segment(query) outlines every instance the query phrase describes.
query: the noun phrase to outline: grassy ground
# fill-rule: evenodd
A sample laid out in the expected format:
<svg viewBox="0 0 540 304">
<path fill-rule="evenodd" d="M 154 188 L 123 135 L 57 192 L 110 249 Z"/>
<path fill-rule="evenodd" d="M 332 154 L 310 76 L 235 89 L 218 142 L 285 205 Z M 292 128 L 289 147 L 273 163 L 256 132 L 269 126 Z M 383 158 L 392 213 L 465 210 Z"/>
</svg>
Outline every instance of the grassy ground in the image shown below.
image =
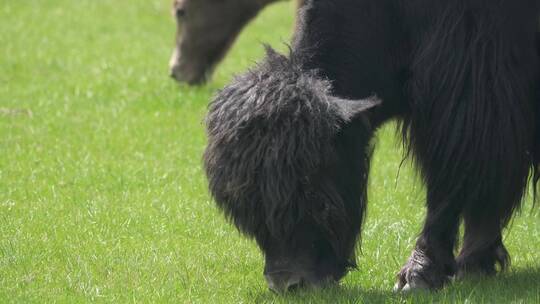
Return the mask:
<svg viewBox="0 0 540 304">
<path fill-rule="evenodd" d="M 496 278 L 460 281 L 440 292 L 397 295 L 391 293 L 395 274 L 410 252 L 423 217 L 423 190 L 409 166 L 405 165 L 397 179 L 401 153 L 390 126 L 380 132 L 370 185 L 370 207 L 363 234 L 362 251 L 358 256 L 360 269 L 348 275 L 339 288 L 315 292 L 303 292 L 283 297 L 268 292 L 263 279 L 261 255 L 253 243 L 243 238 L 222 218 L 209 197 L 201 167 L 201 154 L 205 144 L 202 122 L 211 93 L 225 84 L 233 73 L 242 71 L 264 53 L 259 42 L 266 42 L 283 49 L 292 28 L 292 4 L 281 3 L 266 10 L 240 39 L 210 85 L 196 89 L 178 86 L 167 78 L 167 67 L 174 27 L 169 15 L 169 0 L 59 0 L 35 1 L 19 0 L 0 3 L 0 199 L 0 302 L 172 302 L 177 303 L 328 302 L 411 303 L 430 302 L 451 303 L 540 302 L 540 216 L 528 203 L 504 236 L 513 258 L 511 271 Z"/>
</svg>

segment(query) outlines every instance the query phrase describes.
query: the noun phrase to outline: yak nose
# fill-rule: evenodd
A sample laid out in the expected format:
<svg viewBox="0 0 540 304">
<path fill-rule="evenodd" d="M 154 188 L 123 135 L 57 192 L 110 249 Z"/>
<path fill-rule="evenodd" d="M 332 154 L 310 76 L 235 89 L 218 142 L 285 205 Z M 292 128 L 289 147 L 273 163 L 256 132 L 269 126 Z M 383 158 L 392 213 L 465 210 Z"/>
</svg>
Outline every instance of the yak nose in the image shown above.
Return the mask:
<svg viewBox="0 0 540 304">
<path fill-rule="evenodd" d="M 171 71 L 169 75 L 169 77 L 170 77 L 174 80 L 178 82 L 182 82 L 181 78 L 178 77 L 175 73 Z"/>
<path fill-rule="evenodd" d="M 171 67 L 169 70 L 169 76 L 174 79 L 177 80 L 181 80 L 180 73 L 178 70 L 178 67 Z"/>
<path fill-rule="evenodd" d="M 291 272 L 285 271 L 281 271 L 279 272 L 275 272 L 266 274 L 265 277 L 267 281 L 270 290 L 275 291 L 273 292 L 279 293 L 288 292 L 296 290 L 303 286 L 303 278 L 299 275 Z"/>
<path fill-rule="evenodd" d="M 170 77 L 180 83 L 186 83 L 190 85 L 203 85 L 207 80 L 206 74 L 204 73 L 201 74 L 197 73 L 190 73 L 185 71 L 181 71 L 180 67 L 170 68 Z"/>
</svg>

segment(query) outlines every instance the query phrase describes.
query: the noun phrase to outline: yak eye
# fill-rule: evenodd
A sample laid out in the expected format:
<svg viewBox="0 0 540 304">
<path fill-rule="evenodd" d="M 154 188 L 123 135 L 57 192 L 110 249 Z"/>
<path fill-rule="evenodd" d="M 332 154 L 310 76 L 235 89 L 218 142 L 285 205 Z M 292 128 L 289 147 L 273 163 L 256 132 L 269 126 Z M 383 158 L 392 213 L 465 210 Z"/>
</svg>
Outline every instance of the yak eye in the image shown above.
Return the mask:
<svg viewBox="0 0 540 304">
<path fill-rule="evenodd" d="M 185 16 L 186 12 L 185 13 L 185 9 L 181 8 L 178 8 L 176 11 L 176 16 L 177 18 L 181 18 Z"/>
</svg>

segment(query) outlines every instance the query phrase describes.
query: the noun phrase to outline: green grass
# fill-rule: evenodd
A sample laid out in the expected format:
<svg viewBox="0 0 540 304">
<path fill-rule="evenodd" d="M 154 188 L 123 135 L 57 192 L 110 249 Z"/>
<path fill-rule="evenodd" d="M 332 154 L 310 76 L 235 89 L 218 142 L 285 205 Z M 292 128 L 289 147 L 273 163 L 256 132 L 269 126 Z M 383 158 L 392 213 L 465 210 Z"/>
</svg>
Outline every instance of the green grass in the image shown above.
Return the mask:
<svg viewBox="0 0 540 304">
<path fill-rule="evenodd" d="M 201 155 L 205 145 L 203 119 L 208 101 L 216 90 L 263 55 L 260 42 L 267 42 L 284 51 L 292 28 L 292 3 L 280 3 L 266 10 L 243 34 L 211 83 L 201 88 L 179 87 L 167 78 L 167 64 L 172 45 L 174 26 L 169 14 L 169 0 L 57 0 L 37 1 L 3 1 L 0 9 L 0 302 L 105 302 L 242 303 L 265 302 L 297 302 L 474 303 L 540 303 L 540 231 L 539 214 L 528 201 L 505 235 L 506 243 L 513 256 L 512 270 L 495 278 L 472 279 L 457 283 L 437 293 L 393 294 L 391 290 L 397 271 L 407 258 L 422 223 L 424 192 L 409 164 L 404 165 L 397 179 L 402 155 L 391 126 L 380 131 L 370 182 L 370 205 L 362 236 L 362 250 L 358 255 L 360 268 L 347 276 L 338 288 L 278 296 L 267 291 L 262 275 L 262 257 L 254 243 L 241 237 L 222 217 L 210 199 L 201 167 Z"/>
</svg>

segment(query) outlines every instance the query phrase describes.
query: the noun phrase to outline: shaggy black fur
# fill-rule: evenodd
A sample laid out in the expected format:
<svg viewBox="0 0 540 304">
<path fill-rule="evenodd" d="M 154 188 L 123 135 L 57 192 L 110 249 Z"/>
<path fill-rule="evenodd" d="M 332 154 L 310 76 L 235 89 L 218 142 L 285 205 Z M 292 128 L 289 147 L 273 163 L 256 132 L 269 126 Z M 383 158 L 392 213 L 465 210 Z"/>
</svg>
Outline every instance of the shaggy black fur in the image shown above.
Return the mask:
<svg viewBox="0 0 540 304">
<path fill-rule="evenodd" d="M 427 219 L 414 251 L 398 277 L 397 289 L 442 287 L 451 276 L 471 273 L 494 274 L 497 262 L 503 270 L 510 260 L 502 241 L 502 231 L 519 205 L 531 173 L 538 178 L 540 154 L 539 127 L 540 104 L 537 92 L 539 53 L 536 38 L 540 0 L 491 1 L 487 0 L 436 1 L 362 0 L 310 0 L 302 10 L 291 53 L 288 58 L 269 50 L 267 59 L 251 71 L 239 77 L 216 96 L 207 118 L 209 142 L 205 155 L 205 163 L 211 191 L 218 204 L 241 231 L 256 238 L 266 257 L 265 273 L 272 289 L 282 290 L 301 283 L 316 284 L 331 279 L 338 280 L 353 263 L 353 248 L 359 233 L 366 203 L 366 187 L 371 149 L 369 142 L 375 128 L 393 118 L 399 121 L 408 153 L 419 167 L 427 187 Z M 465 226 L 463 247 L 458 257 L 453 257 L 458 227 L 462 218 Z"/>
</svg>

